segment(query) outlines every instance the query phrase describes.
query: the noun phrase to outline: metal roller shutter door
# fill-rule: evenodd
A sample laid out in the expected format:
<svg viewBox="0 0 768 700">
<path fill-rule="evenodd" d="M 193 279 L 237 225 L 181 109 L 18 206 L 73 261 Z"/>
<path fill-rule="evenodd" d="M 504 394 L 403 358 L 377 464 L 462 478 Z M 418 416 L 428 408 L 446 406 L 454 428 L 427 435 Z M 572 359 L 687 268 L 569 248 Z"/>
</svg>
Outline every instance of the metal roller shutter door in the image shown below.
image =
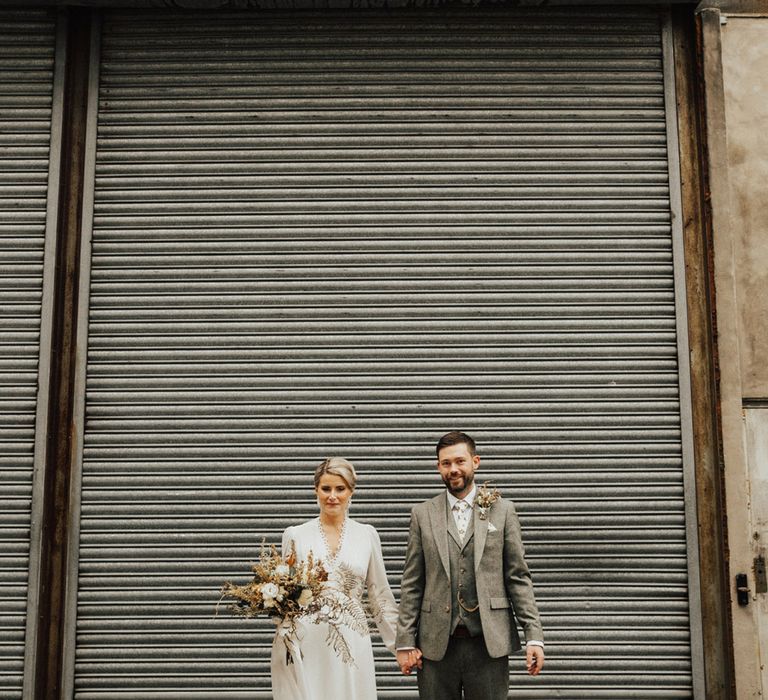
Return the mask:
<svg viewBox="0 0 768 700">
<path fill-rule="evenodd" d="M 352 513 L 380 531 L 392 583 L 397 591 L 410 505 L 437 492 L 431 447 L 443 431 L 459 426 L 474 434 L 483 448 L 483 473 L 518 503 L 552 659 L 546 675 L 532 682 L 513 663 L 510 683 L 520 698 L 690 698 L 691 668 L 680 416 L 660 25 L 656 13 L 636 10 L 471 11 L 223 14 L 108 13 L 103 29 L 88 352 L 75 683 L 77 698 L 269 697 L 269 626 L 212 616 L 218 587 L 256 557 L 261 537 L 276 543 L 284 526 L 316 515 L 310 471 L 327 454 L 345 455 L 359 467 L 360 483 Z M 377 651 L 380 697 L 416 697 L 413 681 L 397 675 L 391 658 Z"/>
<path fill-rule="evenodd" d="M 0 10 L 0 563 L 0 698 L 21 698 L 22 690 L 29 556 L 35 426 L 47 196 L 55 37 L 54 25 L 49 15 L 43 11 Z"/>
</svg>

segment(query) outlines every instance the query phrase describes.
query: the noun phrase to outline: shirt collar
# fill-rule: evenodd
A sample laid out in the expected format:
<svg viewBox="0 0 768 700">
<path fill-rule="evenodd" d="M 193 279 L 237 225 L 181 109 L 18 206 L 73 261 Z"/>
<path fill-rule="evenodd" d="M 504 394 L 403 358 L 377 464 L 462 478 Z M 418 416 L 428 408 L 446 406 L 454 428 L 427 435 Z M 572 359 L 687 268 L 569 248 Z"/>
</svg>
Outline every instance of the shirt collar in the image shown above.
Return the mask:
<svg viewBox="0 0 768 700">
<path fill-rule="evenodd" d="M 462 499 L 457 498 L 446 488 L 446 493 L 448 500 L 449 509 L 452 509 L 455 504 L 460 500 L 463 500 L 468 503 L 470 507 L 472 507 L 476 494 L 477 489 L 476 484 L 473 484 L 471 491 Z"/>
</svg>

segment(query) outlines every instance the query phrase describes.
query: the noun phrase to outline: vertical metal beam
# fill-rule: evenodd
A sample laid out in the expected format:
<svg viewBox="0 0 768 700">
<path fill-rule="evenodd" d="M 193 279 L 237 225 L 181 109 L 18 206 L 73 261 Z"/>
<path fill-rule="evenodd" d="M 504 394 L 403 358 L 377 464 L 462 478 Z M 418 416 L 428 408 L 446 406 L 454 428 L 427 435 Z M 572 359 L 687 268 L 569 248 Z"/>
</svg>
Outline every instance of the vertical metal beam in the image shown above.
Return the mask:
<svg viewBox="0 0 768 700">
<path fill-rule="evenodd" d="M 727 553 L 727 531 L 718 390 L 712 228 L 706 163 L 707 135 L 705 120 L 701 57 L 694 18 L 689 7 L 672 7 L 672 16 L 681 190 L 681 198 L 689 345 L 693 435 L 701 590 L 702 637 L 704 658 L 705 697 L 713 700 L 735 697 L 735 679 L 732 652 Z"/>
<path fill-rule="evenodd" d="M 69 522 L 68 526 L 69 536 L 67 555 L 67 576 L 64 606 L 64 627 L 62 673 L 62 698 L 74 698 L 74 674 L 75 658 L 81 499 L 83 446 L 85 415 L 85 400 L 91 265 L 91 244 L 93 221 L 100 58 L 101 46 L 101 16 L 94 13 L 91 24 L 91 43 L 86 128 L 81 230 L 80 267 L 76 337 L 76 353 L 74 371 L 74 398 L 72 427 L 70 497 Z"/>
<path fill-rule="evenodd" d="M 688 334 L 688 317 L 682 205 L 681 174 L 677 108 L 674 43 L 671 16 L 668 9 L 662 12 L 662 45 L 664 60 L 664 79 L 667 143 L 667 154 L 675 286 L 675 299 L 678 357 L 678 374 L 680 397 L 681 439 L 685 498 L 689 613 L 691 636 L 691 668 L 694 698 L 705 697 L 701 601 L 701 587 L 695 466 L 692 418 L 691 373 L 690 352 Z"/>
<path fill-rule="evenodd" d="M 71 439 L 74 395 L 75 335 L 78 308 L 80 248 L 88 76 L 90 58 L 91 11 L 71 8 L 67 12 L 61 109 L 61 129 L 60 148 L 55 157 L 60 161 L 58 196 L 56 205 L 54 266 L 46 311 L 50 319 L 50 362 L 45 444 L 38 451 L 41 456 L 40 493 L 36 536 L 39 542 L 36 571 L 38 585 L 35 621 L 37 625 L 35 647 L 27 657 L 34 666 L 28 669 L 31 676 L 26 683 L 27 697 L 53 700 L 60 697 L 65 590 L 72 459 Z"/>
</svg>

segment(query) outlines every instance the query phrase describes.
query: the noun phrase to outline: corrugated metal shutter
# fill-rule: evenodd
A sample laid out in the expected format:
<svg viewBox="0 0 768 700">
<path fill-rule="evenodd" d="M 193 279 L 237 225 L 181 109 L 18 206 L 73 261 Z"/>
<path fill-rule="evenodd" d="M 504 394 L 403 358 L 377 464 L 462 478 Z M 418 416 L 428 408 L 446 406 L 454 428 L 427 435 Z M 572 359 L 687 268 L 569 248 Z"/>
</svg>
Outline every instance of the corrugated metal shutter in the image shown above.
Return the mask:
<svg viewBox="0 0 768 700">
<path fill-rule="evenodd" d="M 660 23 L 652 12 L 554 9 L 528 11 L 472 10 L 283 14 L 108 14 L 104 26 L 96 175 L 75 681 L 77 698 L 269 697 L 269 624 L 246 624 L 212 612 L 221 581 L 241 575 L 262 541 L 276 542 L 284 526 L 316 515 L 310 472 L 325 455 L 341 454 L 359 466 L 360 485 L 352 511 L 381 531 L 393 585 L 398 585 L 410 505 L 438 491 L 432 449 L 440 433 L 457 426 L 475 434 L 482 448 L 484 473 L 518 502 L 552 659 L 544 677 L 530 682 L 515 659 L 511 681 L 520 698 L 678 698 L 691 696 L 684 504 Z M 392 659 L 380 653 L 380 697 L 415 697 L 414 681 L 397 675 Z"/>
<path fill-rule="evenodd" d="M 53 20 L 43 11 L 0 10 L 0 698 L 21 698 L 22 686 L 29 554 L 36 405 L 49 151 L 50 141 L 55 36 Z"/>
</svg>

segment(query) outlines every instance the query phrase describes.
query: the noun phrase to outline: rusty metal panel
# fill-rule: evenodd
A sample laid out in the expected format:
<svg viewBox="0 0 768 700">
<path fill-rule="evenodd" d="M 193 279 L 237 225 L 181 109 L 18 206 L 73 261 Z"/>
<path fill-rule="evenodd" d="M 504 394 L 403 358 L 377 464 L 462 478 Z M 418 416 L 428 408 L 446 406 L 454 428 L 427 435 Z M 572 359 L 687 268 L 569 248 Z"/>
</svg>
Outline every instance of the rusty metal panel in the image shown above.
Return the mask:
<svg viewBox="0 0 768 700">
<path fill-rule="evenodd" d="M 432 446 L 444 431 L 460 426 L 479 440 L 485 477 L 517 502 L 546 630 L 551 671 L 531 682 L 515 658 L 509 683 L 521 697 L 691 698 L 691 657 L 675 303 L 661 32 L 655 11 L 475 8 L 381 13 L 106 13 L 104 25 L 95 183 L 82 489 L 75 698 L 269 697 L 270 625 L 212 617 L 219 584 L 240 577 L 263 539 L 275 543 L 286 526 L 316 515 L 310 472 L 323 457 L 337 453 L 354 461 L 361 475 L 352 514 L 380 529 L 392 585 L 397 593 L 410 505 L 437 492 Z M 414 681 L 398 676 L 392 659 L 377 647 L 380 698 L 415 697 Z"/>
<path fill-rule="evenodd" d="M 48 12 L 35 10 L 0 10 L 0 563 L 0 697 L 22 698 L 25 628 L 27 621 L 27 593 L 30 559 L 30 537 L 40 337 L 52 105 L 55 34 L 54 21 Z"/>
</svg>

